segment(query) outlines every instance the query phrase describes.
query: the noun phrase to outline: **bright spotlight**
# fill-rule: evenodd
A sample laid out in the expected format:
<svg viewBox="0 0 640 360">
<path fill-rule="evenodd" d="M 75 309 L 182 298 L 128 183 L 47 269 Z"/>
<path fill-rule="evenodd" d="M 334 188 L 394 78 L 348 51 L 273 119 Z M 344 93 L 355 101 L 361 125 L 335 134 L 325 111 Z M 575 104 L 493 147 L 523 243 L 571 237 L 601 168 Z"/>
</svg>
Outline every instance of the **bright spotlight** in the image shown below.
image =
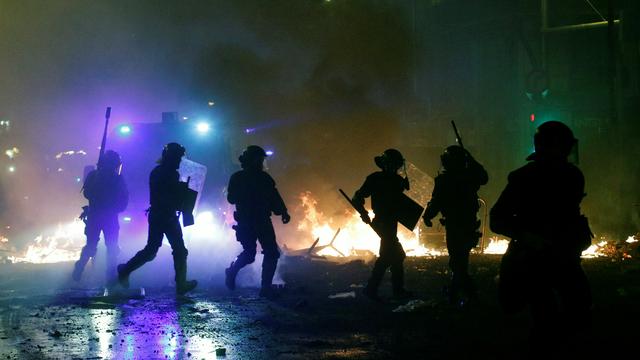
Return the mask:
<svg viewBox="0 0 640 360">
<path fill-rule="evenodd" d="M 209 211 L 205 211 L 201 212 L 197 215 L 195 220 L 196 224 L 209 224 L 213 223 L 214 219 L 213 213 Z"/>
<path fill-rule="evenodd" d="M 9 166 L 8 169 L 8 171 L 12 173 L 16 171 L 14 170 L 16 170 L 14 166 Z"/>
<path fill-rule="evenodd" d="M 210 127 L 209 123 L 205 122 L 199 122 L 196 126 L 196 130 L 200 133 L 204 134 L 210 131 Z"/>
<path fill-rule="evenodd" d="M 275 153 L 271 150 L 267 150 L 266 153 L 267 156 L 271 156 Z"/>
<path fill-rule="evenodd" d="M 121 135 L 126 135 L 130 134 L 132 129 L 131 128 L 129 125 L 121 125 L 118 130 Z"/>
</svg>

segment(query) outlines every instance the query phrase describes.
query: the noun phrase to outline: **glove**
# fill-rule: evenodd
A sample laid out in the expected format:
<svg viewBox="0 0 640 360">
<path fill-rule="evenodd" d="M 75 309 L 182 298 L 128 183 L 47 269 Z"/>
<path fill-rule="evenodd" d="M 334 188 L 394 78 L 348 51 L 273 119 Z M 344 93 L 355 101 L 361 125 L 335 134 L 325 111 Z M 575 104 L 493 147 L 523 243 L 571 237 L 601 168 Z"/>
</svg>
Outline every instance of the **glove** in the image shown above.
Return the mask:
<svg viewBox="0 0 640 360">
<path fill-rule="evenodd" d="M 408 177 L 404 177 L 403 180 L 403 187 L 405 190 L 409 190 L 410 189 L 410 185 Z"/>
<path fill-rule="evenodd" d="M 371 220 L 368 214 L 369 213 L 364 212 L 360 214 L 361 218 L 366 224 L 370 224 L 371 222 Z"/>
<path fill-rule="evenodd" d="M 291 219 L 290 215 L 286 212 L 282 214 L 282 223 L 285 224 L 289 223 Z"/>
</svg>

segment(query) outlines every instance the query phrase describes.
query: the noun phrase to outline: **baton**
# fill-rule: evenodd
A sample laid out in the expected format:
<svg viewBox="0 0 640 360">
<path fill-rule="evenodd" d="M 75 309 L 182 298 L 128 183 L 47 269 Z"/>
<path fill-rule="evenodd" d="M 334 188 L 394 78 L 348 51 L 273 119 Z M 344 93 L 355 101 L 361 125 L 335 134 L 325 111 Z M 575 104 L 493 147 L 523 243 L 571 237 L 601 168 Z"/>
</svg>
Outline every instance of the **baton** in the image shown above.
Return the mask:
<svg viewBox="0 0 640 360">
<path fill-rule="evenodd" d="M 339 191 L 343 196 L 355 210 L 359 213 L 360 213 L 354 204 L 351 199 L 342 189 L 338 189 Z M 373 229 L 376 234 L 382 238 L 382 236 L 379 231 L 375 228 L 372 222 L 368 223 L 372 229 Z"/>
<path fill-rule="evenodd" d="M 452 119 L 451 123 L 453 127 L 455 133 L 456 139 L 456 141 L 460 147 L 464 148 L 464 146 L 462 142 L 462 140 L 460 136 L 457 128 L 454 121 Z"/>
</svg>

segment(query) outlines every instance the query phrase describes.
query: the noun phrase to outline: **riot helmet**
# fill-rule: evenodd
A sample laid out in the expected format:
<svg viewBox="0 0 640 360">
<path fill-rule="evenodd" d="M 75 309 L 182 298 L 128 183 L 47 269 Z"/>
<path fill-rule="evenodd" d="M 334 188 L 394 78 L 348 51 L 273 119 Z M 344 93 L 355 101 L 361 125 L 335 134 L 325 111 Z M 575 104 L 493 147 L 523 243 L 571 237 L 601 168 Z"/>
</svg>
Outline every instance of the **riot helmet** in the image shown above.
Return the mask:
<svg viewBox="0 0 640 360">
<path fill-rule="evenodd" d="M 115 171 L 119 168 L 122 163 L 120 155 L 116 152 L 112 150 L 108 150 L 101 156 L 99 160 L 97 165 L 98 169 L 102 169 L 111 171 Z"/>
<path fill-rule="evenodd" d="M 577 140 L 575 138 L 571 129 L 564 123 L 557 121 L 550 121 L 542 124 L 537 128 L 534 138 L 535 153 L 530 156 L 529 159 L 545 159 L 566 160 Z"/>
<path fill-rule="evenodd" d="M 460 170 L 465 168 L 467 163 L 467 153 L 465 149 L 458 145 L 453 145 L 448 147 L 447 147 L 441 156 L 441 161 L 443 168 L 447 171 L 453 171 Z"/>
<path fill-rule="evenodd" d="M 262 169 L 263 165 L 264 159 L 268 156 L 266 152 L 262 147 L 255 145 L 249 145 L 238 158 L 243 169 L 250 169 L 257 168 Z"/>
<path fill-rule="evenodd" d="M 164 146 L 162 153 L 161 164 L 173 166 L 177 169 L 178 168 L 182 158 L 185 154 L 186 150 L 184 147 L 177 143 L 169 143 Z"/>
<path fill-rule="evenodd" d="M 391 148 L 384 151 L 380 156 L 376 156 L 374 159 L 375 164 L 380 168 L 385 171 L 389 171 L 394 172 L 398 171 L 404 164 L 405 160 L 400 152 L 396 149 Z"/>
</svg>

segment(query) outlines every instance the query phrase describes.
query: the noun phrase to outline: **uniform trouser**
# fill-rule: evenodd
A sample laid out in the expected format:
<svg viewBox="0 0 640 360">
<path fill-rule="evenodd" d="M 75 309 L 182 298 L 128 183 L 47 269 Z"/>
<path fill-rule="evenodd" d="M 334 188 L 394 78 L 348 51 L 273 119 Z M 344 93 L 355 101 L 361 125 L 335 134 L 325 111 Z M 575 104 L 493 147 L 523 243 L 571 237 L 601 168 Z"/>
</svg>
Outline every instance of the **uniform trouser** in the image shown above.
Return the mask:
<svg viewBox="0 0 640 360">
<path fill-rule="evenodd" d="M 546 261 L 548 268 L 537 274 L 531 274 L 530 288 L 528 292 L 529 302 L 534 326 L 532 333 L 533 340 L 548 342 L 556 337 L 564 336 L 571 342 L 570 337 L 590 330 L 590 308 L 592 303 L 589 282 L 580 264 L 579 258 L 575 259 L 557 260 Z"/>
<path fill-rule="evenodd" d="M 187 263 L 186 263 L 188 252 L 184 244 L 182 230 L 179 223 L 178 218 L 175 213 L 163 214 L 154 213 L 153 210 L 149 214 L 149 225 L 147 245 L 125 264 L 124 268 L 122 269 L 123 275 L 127 275 L 134 271 L 146 263 L 154 259 L 162 243 L 165 234 L 172 249 L 172 253 L 174 262 L 175 280 L 178 285 L 185 283 L 186 279 Z"/>
<path fill-rule="evenodd" d="M 242 252 L 231 265 L 230 270 L 235 275 L 245 266 L 254 262 L 257 251 L 257 240 L 262 248 L 264 256 L 262 266 L 261 287 L 266 288 L 271 287 L 273 278 L 276 270 L 278 259 L 280 255 L 273 226 L 270 217 L 266 219 L 247 221 L 239 221 L 235 227 L 237 240 L 242 244 L 243 248 Z"/>
<path fill-rule="evenodd" d="M 449 292 L 450 297 L 455 300 L 460 290 L 464 291 L 470 297 L 475 297 L 477 292 L 476 288 L 468 272 L 469 264 L 469 256 L 471 249 L 477 245 L 479 234 L 477 231 L 477 224 L 475 220 L 461 223 L 456 223 L 452 222 L 447 219 L 446 228 L 447 246 L 449 257 L 449 266 L 452 272 L 451 285 Z"/>
<path fill-rule="evenodd" d="M 390 268 L 392 276 L 392 285 L 394 293 L 401 293 L 404 289 L 404 272 L 403 263 L 406 255 L 397 237 L 397 221 L 393 220 L 388 220 L 374 219 L 373 225 L 378 233 L 381 237 L 380 252 L 379 256 L 374 265 L 367 287 L 371 291 L 376 292 L 382 280 L 387 269 Z"/>
<path fill-rule="evenodd" d="M 97 252 L 97 248 L 101 231 L 104 235 L 106 248 L 106 280 L 109 281 L 115 277 L 117 261 L 120 250 L 118 244 L 119 226 L 117 214 L 90 214 L 87 219 L 85 230 L 85 234 L 87 238 L 86 244 L 83 248 L 79 259 L 75 264 L 74 271 L 75 275 L 79 277 L 82 273 L 88 261 L 95 256 Z"/>
<path fill-rule="evenodd" d="M 584 347 L 590 328 L 591 291 L 588 280 L 581 266 L 579 252 L 561 254 L 548 250 L 531 249 L 513 239 L 501 262 L 499 290 L 500 300 L 504 311 L 511 314 L 523 311 L 528 304 L 531 313 L 533 325 L 531 333 L 531 350 L 540 358 L 555 347 Z"/>
</svg>

